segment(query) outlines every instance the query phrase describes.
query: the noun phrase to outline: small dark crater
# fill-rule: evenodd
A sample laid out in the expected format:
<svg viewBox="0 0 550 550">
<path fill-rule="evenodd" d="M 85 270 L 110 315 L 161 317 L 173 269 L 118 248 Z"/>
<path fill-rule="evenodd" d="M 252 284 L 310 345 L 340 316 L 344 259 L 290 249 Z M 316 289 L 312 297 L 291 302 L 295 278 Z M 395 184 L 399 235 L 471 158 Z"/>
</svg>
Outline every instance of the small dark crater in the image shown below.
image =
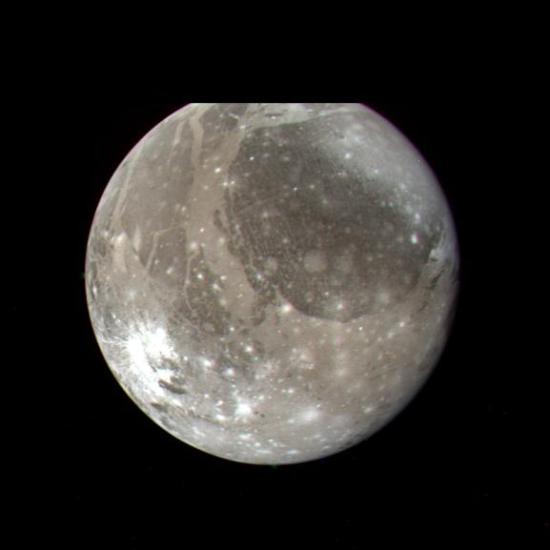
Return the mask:
<svg viewBox="0 0 550 550">
<path fill-rule="evenodd" d="M 159 386 L 166 390 L 178 395 L 182 395 L 187 393 L 186 389 L 179 385 L 178 385 L 164 381 L 165 380 L 160 380 L 158 384 L 159 384 Z"/>
</svg>

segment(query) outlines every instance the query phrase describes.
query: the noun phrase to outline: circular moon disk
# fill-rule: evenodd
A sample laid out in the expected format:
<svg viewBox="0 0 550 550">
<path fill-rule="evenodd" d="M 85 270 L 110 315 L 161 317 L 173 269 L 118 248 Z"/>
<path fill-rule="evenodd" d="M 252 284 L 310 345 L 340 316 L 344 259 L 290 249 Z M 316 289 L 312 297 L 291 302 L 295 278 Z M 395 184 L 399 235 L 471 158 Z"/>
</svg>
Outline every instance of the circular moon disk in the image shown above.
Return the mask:
<svg viewBox="0 0 550 550">
<path fill-rule="evenodd" d="M 434 175 L 413 145 L 389 122 L 361 104 L 191 104 L 179 110 L 158 124 L 133 148 L 111 178 L 98 205 L 89 236 L 86 260 L 86 292 L 93 329 L 108 365 L 125 391 L 152 420 L 183 442 L 214 455 L 239 462 L 265 464 L 305 462 L 335 453 L 366 439 L 401 411 L 424 383 L 443 349 L 458 289 L 458 251 L 451 213 Z"/>
</svg>

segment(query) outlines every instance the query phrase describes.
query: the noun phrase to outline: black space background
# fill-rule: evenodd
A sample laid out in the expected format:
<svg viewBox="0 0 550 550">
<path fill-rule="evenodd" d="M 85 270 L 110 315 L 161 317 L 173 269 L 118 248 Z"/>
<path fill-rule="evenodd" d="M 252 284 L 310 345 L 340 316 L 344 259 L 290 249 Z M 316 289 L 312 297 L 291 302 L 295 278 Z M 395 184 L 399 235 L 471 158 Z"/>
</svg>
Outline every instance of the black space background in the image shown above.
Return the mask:
<svg viewBox="0 0 550 550">
<path fill-rule="evenodd" d="M 518 75 L 489 55 L 473 65 L 472 58 L 422 60 L 424 71 L 404 73 L 348 79 L 350 67 L 335 67 L 329 79 L 319 70 L 310 75 L 298 63 L 292 73 L 282 71 L 237 85 L 238 78 L 201 77 L 199 85 L 180 79 L 111 77 L 96 66 L 92 75 L 85 70 L 75 75 L 70 62 L 52 72 L 47 68 L 25 88 L 25 115 L 33 119 L 33 144 L 42 151 L 26 164 L 18 205 L 30 200 L 37 213 L 32 222 L 19 228 L 17 245 L 32 267 L 15 274 L 17 291 L 8 299 L 24 353 L 17 353 L 19 403 L 10 417 L 19 427 L 16 460 L 23 473 L 6 476 L 16 483 L 24 526 L 19 533 L 79 548 L 92 539 L 97 547 L 146 548 L 192 548 L 266 546 L 313 548 L 365 548 L 414 546 L 432 540 L 442 549 L 454 540 L 472 546 L 517 539 L 522 549 L 549 536 L 547 455 L 544 446 L 549 431 L 536 394 L 540 369 L 548 368 L 528 343 L 534 319 L 522 309 L 526 301 L 536 301 L 536 281 L 523 282 L 530 252 L 520 232 L 532 223 L 521 194 L 536 183 L 525 179 L 520 156 L 525 146 L 524 125 L 533 102 L 528 83 L 518 85 Z M 461 251 L 461 287 L 453 330 L 438 367 L 412 404 L 389 425 L 361 445 L 329 458 L 297 466 L 263 467 L 233 463 L 202 453 L 174 439 L 142 414 L 115 382 L 96 344 L 87 313 L 83 275 L 86 240 L 96 205 L 108 180 L 127 152 L 152 126 L 189 101 L 351 101 L 364 102 L 393 122 L 418 147 L 438 176 L 455 216 Z M 22 207 L 6 213 L 9 220 L 21 219 Z M 28 386 L 39 398 L 25 397 Z M 295 74 L 310 84 L 297 85 Z M 18 147 L 28 147 L 28 135 Z"/>
</svg>

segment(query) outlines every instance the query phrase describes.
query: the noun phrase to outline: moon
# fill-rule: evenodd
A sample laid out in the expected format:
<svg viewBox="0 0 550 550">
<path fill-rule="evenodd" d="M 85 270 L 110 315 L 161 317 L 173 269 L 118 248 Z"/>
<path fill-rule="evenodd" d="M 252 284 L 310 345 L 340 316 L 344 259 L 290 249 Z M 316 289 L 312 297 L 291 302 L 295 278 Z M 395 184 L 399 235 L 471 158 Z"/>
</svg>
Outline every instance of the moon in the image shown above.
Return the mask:
<svg viewBox="0 0 550 550">
<path fill-rule="evenodd" d="M 398 129 L 363 104 L 190 104 L 164 119 L 135 145 L 113 174 L 98 204 L 88 239 L 85 272 L 86 297 L 94 333 L 108 366 L 124 390 L 143 412 L 166 431 L 192 447 L 225 459 L 252 464 L 286 464 L 310 461 L 331 455 L 361 442 L 383 427 L 408 404 L 429 377 L 446 343 L 458 290 L 459 255 L 452 215 L 436 177 L 418 151 Z"/>
</svg>

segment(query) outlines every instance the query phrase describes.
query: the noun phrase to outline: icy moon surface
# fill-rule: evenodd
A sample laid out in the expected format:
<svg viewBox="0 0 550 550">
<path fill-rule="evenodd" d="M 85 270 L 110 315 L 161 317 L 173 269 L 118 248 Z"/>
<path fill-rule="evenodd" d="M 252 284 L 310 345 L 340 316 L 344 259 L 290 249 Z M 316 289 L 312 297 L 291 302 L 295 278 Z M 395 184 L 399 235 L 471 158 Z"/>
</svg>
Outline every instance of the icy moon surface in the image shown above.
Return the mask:
<svg viewBox="0 0 550 550">
<path fill-rule="evenodd" d="M 116 379 L 145 414 L 179 440 L 218 457 L 246 463 L 279 464 L 309 461 L 336 453 L 367 438 L 403 409 L 429 376 L 445 344 L 458 287 L 458 251 L 451 213 L 435 176 L 412 144 L 391 123 L 361 104 L 191 104 L 169 116 L 150 131 L 128 154 L 111 178 L 98 205 L 89 236 L 86 260 L 86 293 L 92 325 L 101 350 Z"/>
</svg>

